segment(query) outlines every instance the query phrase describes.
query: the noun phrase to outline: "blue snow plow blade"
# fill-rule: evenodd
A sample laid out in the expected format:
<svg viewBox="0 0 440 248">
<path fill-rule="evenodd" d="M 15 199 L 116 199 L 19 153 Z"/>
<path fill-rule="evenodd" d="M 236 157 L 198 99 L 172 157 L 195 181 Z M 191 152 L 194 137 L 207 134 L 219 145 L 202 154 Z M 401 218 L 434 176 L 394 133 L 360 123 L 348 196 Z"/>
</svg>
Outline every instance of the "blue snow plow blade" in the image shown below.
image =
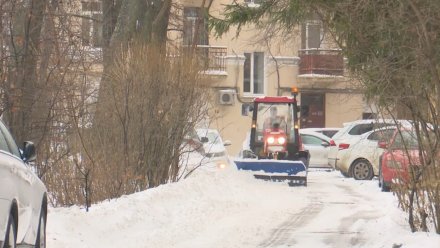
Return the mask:
<svg viewBox="0 0 440 248">
<path fill-rule="evenodd" d="M 274 181 L 289 181 L 289 185 L 307 185 L 307 169 L 302 161 L 276 160 L 254 159 L 240 159 L 234 161 L 236 165 L 239 170 L 248 170 L 258 172 L 254 174 L 255 178 Z"/>
</svg>

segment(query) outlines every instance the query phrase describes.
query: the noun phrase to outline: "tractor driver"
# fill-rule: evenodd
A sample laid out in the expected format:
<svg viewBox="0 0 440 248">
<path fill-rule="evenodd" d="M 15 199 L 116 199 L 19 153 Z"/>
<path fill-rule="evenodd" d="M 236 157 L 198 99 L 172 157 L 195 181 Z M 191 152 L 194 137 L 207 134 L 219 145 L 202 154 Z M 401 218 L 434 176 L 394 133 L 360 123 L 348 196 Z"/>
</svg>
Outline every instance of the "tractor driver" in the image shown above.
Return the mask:
<svg viewBox="0 0 440 248">
<path fill-rule="evenodd" d="M 276 106 L 272 106 L 270 109 L 270 115 L 265 121 L 263 125 L 264 129 L 270 129 L 274 128 L 274 125 L 275 124 L 279 124 L 275 126 L 278 126 L 278 128 L 280 128 L 285 131 L 286 127 L 286 123 L 283 116 L 278 116 L 277 108 Z"/>
</svg>

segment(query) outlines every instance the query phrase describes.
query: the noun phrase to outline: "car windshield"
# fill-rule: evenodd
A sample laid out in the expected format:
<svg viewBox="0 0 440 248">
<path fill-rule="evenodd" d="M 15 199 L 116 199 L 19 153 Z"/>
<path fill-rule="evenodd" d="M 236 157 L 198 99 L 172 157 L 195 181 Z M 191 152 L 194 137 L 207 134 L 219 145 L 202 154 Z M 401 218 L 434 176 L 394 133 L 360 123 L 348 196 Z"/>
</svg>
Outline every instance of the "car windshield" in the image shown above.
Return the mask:
<svg viewBox="0 0 440 248">
<path fill-rule="evenodd" d="M 266 129 L 272 128 L 271 124 L 278 123 L 284 131 L 288 131 L 288 127 L 292 126 L 291 124 L 292 120 L 291 116 L 292 106 L 287 104 L 264 103 L 260 103 L 258 106 L 257 130 L 262 131 Z"/>
<path fill-rule="evenodd" d="M 284 131 L 291 141 L 294 139 L 294 131 L 293 133 L 294 125 L 294 121 L 292 117 L 293 109 L 293 105 L 284 103 L 259 103 L 258 108 L 258 115 L 256 126 L 257 131 L 258 135 L 257 140 L 261 141 L 263 132 L 268 129 L 272 129 L 274 126 L 274 124 L 278 124 L 280 129 Z"/>
<path fill-rule="evenodd" d="M 401 132 L 396 134 L 395 140 L 394 141 L 392 145 L 393 148 L 397 148 L 400 149 L 404 148 L 411 149 L 418 149 L 418 146 L 417 137 L 415 133 L 411 131 L 403 131 Z"/>
<path fill-rule="evenodd" d="M 208 132 L 206 135 L 206 136 L 208 139 L 208 143 L 213 144 L 221 144 L 221 141 L 219 135 L 215 132 Z"/>
</svg>

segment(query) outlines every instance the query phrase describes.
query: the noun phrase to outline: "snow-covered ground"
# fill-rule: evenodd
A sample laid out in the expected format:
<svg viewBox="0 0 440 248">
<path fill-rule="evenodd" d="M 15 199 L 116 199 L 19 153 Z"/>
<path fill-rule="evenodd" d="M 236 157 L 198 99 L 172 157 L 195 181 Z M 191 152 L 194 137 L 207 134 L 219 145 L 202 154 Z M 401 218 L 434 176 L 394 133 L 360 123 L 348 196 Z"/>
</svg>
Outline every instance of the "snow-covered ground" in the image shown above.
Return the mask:
<svg viewBox="0 0 440 248">
<path fill-rule="evenodd" d="M 207 171 L 201 170 L 184 180 L 92 206 L 89 213 L 78 207 L 49 209 L 47 232 L 47 242 L 49 248 L 88 247 L 108 247 L 197 248 L 306 247 L 411 247 L 436 248 L 440 247 L 440 236 L 433 233 L 411 233 L 407 225 L 406 215 L 397 208 L 397 202 L 391 193 L 380 192 L 377 186 L 377 181 L 358 181 L 343 178 L 338 172 L 316 170 L 309 173 L 309 187 L 289 187 L 283 182 L 267 182 L 254 179 L 251 173 L 228 168 L 220 171 Z"/>
</svg>

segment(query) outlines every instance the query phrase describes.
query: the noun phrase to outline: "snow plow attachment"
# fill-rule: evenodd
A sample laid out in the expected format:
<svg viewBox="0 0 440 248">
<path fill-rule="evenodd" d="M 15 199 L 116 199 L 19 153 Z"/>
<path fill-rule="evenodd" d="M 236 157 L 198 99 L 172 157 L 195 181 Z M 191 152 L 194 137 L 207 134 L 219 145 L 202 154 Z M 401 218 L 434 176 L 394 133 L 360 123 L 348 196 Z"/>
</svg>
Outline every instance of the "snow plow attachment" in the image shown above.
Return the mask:
<svg viewBox="0 0 440 248">
<path fill-rule="evenodd" d="M 239 170 L 248 170 L 258 172 L 254 174 L 254 178 L 273 181 L 287 181 L 290 186 L 294 186 L 298 185 L 303 186 L 307 186 L 307 168 L 302 161 L 279 160 L 259 159 L 238 159 L 234 161 L 236 165 Z"/>
</svg>

